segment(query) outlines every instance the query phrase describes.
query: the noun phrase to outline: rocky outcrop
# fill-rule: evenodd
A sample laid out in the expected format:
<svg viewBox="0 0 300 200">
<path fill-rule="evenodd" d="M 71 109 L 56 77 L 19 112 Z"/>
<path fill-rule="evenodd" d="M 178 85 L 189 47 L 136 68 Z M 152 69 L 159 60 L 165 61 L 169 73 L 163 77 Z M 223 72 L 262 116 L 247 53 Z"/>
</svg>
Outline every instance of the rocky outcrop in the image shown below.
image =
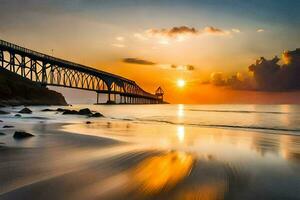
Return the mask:
<svg viewBox="0 0 300 200">
<path fill-rule="evenodd" d="M 13 136 L 15 139 L 23 139 L 31 137 L 35 136 L 34 135 L 26 132 L 20 131 L 16 131 Z"/>
<path fill-rule="evenodd" d="M 11 114 L 8 112 L 4 111 L 0 110 L 0 115 Z"/>
<path fill-rule="evenodd" d="M 7 70 L 0 68 L 0 105 L 12 105 L 16 106 L 19 105 L 67 105 L 65 98 L 59 93 L 51 90 L 38 84 L 15 74 Z"/>
<path fill-rule="evenodd" d="M 104 117 L 101 113 L 97 112 L 92 114 L 91 113 L 90 117 Z"/>
<path fill-rule="evenodd" d="M 8 125 L 4 125 L 3 128 L 13 128 L 15 126 Z"/>
<path fill-rule="evenodd" d="M 17 113 L 26 114 L 31 114 L 32 112 L 30 109 L 25 107 L 26 108 L 24 108 Z"/>
</svg>

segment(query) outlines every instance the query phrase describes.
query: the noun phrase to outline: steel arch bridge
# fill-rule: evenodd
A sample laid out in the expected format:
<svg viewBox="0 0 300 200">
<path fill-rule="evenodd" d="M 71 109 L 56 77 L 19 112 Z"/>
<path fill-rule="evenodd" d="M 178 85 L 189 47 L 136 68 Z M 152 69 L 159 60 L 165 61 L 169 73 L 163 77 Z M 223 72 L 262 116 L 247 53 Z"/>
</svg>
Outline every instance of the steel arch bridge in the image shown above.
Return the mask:
<svg viewBox="0 0 300 200">
<path fill-rule="evenodd" d="M 162 103 L 162 98 L 161 94 L 152 94 L 145 91 L 133 81 L 120 76 L 72 62 L 44 54 L 1 40 L 0 41 L 0 67 L 10 71 L 39 84 L 43 86 L 56 86 L 93 91 L 97 92 L 97 104 L 99 101 L 99 93 L 109 94 L 108 95 L 107 103 L 116 102 L 116 95 L 119 95 L 120 103 L 130 104 L 137 103 L 149 104 Z"/>
</svg>

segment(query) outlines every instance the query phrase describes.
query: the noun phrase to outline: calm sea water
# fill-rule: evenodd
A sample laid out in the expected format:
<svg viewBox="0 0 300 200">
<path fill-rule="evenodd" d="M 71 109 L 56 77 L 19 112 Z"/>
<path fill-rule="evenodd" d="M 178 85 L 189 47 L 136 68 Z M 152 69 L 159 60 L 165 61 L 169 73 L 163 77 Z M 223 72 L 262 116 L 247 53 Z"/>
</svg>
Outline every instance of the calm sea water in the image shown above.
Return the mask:
<svg viewBox="0 0 300 200">
<path fill-rule="evenodd" d="M 12 115 L 0 118 L 9 123 L 22 122 L 25 128 L 29 124 L 36 124 L 69 123 L 60 128 L 64 131 L 121 142 L 119 144 L 89 149 L 88 154 L 84 154 L 85 162 L 92 163 L 97 162 L 97 167 L 88 167 L 84 173 L 100 179 L 83 179 L 79 187 L 73 186 L 77 191 L 77 197 L 88 199 L 118 199 L 122 198 L 133 199 L 300 199 L 300 106 L 296 105 L 113 105 L 109 106 L 93 105 L 74 105 L 72 109 L 88 108 L 103 113 L 106 117 L 93 119 L 82 116 L 66 116 L 53 112 L 39 112 L 45 107 L 31 107 L 35 112 L 31 115 L 24 115 L 21 119 L 17 119 Z M 40 147 L 41 139 L 33 139 L 22 146 Z M 78 157 L 83 158 L 78 149 L 86 149 L 87 145 L 83 143 L 72 148 L 77 149 Z M 9 146 L 15 146 L 15 141 L 2 139 Z M 78 171 L 72 175 L 65 177 L 66 180 L 78 177 Z M 61 199 L 68 199 L 70 194 L 62 193 Z M 64 152 L 66 148 L 62 142 L 60 152 Z M 27 129 L 39 134 L 37 130 L 32 127 Z M 92 124 L 84 124 L 88 119 Z M 83 165 L 74 161 L 73 165 Z M 14 107 L 13 112 L 21 109 Z M 61 188 L 68 187 L 62 183 Z M 50 147 L 46 153 L 52 152 Z M 72 193 L 71 197 L 76 199 Z"/>
</svg>

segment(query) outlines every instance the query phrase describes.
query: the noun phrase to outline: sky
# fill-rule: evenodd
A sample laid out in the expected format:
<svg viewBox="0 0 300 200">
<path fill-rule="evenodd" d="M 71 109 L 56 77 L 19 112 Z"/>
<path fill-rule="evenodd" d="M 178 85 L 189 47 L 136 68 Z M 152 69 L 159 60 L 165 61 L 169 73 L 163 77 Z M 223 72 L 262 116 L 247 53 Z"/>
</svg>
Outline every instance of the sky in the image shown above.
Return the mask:
<svg viewBox="0 0 300 200">
<path fill-rule="evenodd" d="M 1 39 L 45 53 L 120 75 L 136 81 L 142 87 L 150 92 L 154 92 L 157 87 L 161 85 L 165 92 L 165 100 L 175 103 L 296 103 L 300 93 L 294 90 L 267 91 L 260 87 L 248 89 L 236 89 L 224 84 L 213 84 L 215 77 L 230 77 L 238 72 L 239 76 L 250 77 L 248 67 L 255 63 L 257 59 L 263 56 L 267 59 L 271 59 L 277 54 L 280 58 L 283 51 L 294 50 L 300 47 L 300 11 L 300 1 L 296 0 L 197 0 L 69 0 L 62 1 L 55 0 L 1 0 L 0 15 L 1 19 L 0 34 Z M 69 101 L 88 102 L 93 101 L 95 94 L 55 88 L 65 94 Z M 184 80 L 184 87 L 179 87 L 178 80 Z"/>
</svg>

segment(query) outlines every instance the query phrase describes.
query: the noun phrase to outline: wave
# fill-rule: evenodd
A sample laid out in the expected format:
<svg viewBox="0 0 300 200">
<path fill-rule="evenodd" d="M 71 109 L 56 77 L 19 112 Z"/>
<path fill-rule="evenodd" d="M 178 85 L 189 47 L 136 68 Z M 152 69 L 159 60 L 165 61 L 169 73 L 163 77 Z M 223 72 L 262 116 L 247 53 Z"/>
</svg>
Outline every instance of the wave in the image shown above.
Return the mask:
<svg viewBox="0 0 300 200">
<path fill-rule="evenodd" d="M 253 126 L 246 126 L 238 125 L 218 124 L 209 124 L 189 123 L 182 123 L 174 122 L 166 120 L 150 119 L 134 118 L 136 119 L 122 118 L 110 118 L 113 119 L 128 121 L 145 122 L 150 122 L 163 123 L 175 125 L 194 126 L 200 127 L 217 128 L 236 129 L 258 130 L 268 131 L 272 131 L 291 132 L 295 132 L 300 133 L 300 129 L 292 129 L 277 127 L 273 127 Z M 295 134 L 290 134 L 293 135 Z"/>
<path fill-rule="evenodd" d="M 282 112 L 266 111 L 255 111 L 239 110 L 214 110 L 198 109 L 186 109 L 189 111 L 207 112 L 214 112 L 229 113 L 252 113 L 267 114 L 290 114 L 286 112 Z"/>
</svg>

